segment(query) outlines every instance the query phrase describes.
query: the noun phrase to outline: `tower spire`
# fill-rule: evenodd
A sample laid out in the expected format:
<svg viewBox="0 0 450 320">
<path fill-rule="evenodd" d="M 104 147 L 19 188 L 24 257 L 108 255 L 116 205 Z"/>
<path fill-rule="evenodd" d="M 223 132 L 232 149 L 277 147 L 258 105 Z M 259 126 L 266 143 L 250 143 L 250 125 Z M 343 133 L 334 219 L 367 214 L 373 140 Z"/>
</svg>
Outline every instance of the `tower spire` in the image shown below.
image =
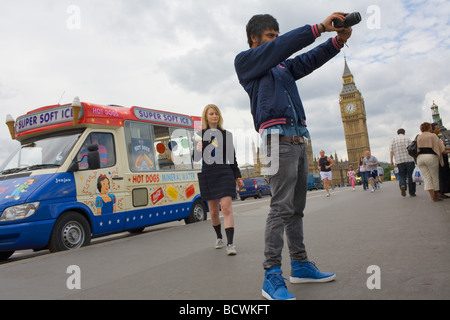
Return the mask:
<svg viewBox="0 0 450 320">
<path fill-rule="evenodd" d="M 346 56 L 344 56 L 345 63 L 343 77 L 346 77 L 353 76 L 349 68 L 347 63 Z"/>
<path fill-rule="evenodd" d="M 433 122 L 437 123 L 439 126 L 439 127 L 443 128 L 442 119 L 440 118 L 439 109 L 438 105 L 436 105 L 434 100 L 433 99 L 433 103 L 431 107 L 432 115 Z"/>
<path fill-rule="evenodd" d="M 359 91 L 358 90 L 355 85 L 353 76 L 348 66 L 347 61 L 345 56 L 344 59 L 344 63 L 345 61 L 344 68 L 344 72 L 342 77 L 343 81 L 343 86 L 341 94 L 355 92 Z"/>
</svg>

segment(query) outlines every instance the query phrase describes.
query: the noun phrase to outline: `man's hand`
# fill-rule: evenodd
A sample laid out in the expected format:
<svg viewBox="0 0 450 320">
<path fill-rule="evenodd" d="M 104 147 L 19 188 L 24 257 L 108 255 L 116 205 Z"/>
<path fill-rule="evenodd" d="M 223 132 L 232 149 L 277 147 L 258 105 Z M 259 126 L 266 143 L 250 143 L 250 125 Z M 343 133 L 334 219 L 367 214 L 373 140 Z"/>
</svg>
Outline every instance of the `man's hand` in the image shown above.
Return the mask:
<svg viewBox="0 0 450 320">
<path fill-rule="evenodd" d="M 322 24 L 325 28 L 326 29 L 321 32 L 324 32 L 337 31 L 338 35 L 338 40 L 342 46 L 349 38 L 350 38 L 352 33 L 352 29 L 351 27 L 347 28 L 343 27 L 339 28 L 335 28 L 333 24 L 333 20 L 336 19 L 343 21 L 345 20 L 345 13 L 341 12 L 336 12 L 326 18 Z"/>
<path fill-rule="evenodd" d="M 343 42 L 345 43 L 351 36 L 352 32 L 352 28 L 350 27 L 346 28 L 343 28 L 342 31 L 338 31 L 338 41 Z"/>
<path fill-rule="evenodd" d="M 329 32 L 332 31 L 343 31 L 344 29 L 343 27 L 339 28 L 335 28 L 332 23 L 334 19 L 338 19 L 342 21 L 346 20 L 343 12 L 336 12 L 334 13 L 328 17 L 323 21 L 323 25 L 325 26 L 325 31 Z"/>
</svg>

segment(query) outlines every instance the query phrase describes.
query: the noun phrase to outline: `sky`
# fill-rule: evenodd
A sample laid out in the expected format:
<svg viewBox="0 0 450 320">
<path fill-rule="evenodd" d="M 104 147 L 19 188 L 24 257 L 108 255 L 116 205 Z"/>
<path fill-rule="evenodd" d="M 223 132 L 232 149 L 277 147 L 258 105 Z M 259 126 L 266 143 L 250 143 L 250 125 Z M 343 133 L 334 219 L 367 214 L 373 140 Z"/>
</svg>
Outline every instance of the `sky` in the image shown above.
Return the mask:
<svg viewBox="0 0 450 320">
<path fill-rule="evenodd" d="M 225 128 L 235 134 L 238 164 L 252 162 L 251 142 L 258 139 L 250 112 L 249 98 L 238 82 L 234 67 L 234 56 L 248 48 L 245 26 L 254 14 L 269 13 L 277 19 L 282 34 L 303 25 L 320 23 L 334 11 L 360 12 L 364 20 L 353 28 L 353 34 L 340 54 L 316 71 L 297 82 L 305 110 L 315 157 L 323 149 L 326 154 L 337 154 L 339 159 L 348 159 L 339 103 L 344 67 L 344 55 L 365 102 L 371 153 L 381 161 L 389 162 L 389 145 L 398 128 L 405 128 L 407 137 L 414 138 L 422 122 L 431 120 L 431 105 L 436 102 L 445 126 L 450 129 L 450 0 L 377 1 L 355 0 L 278 1 L 258 0 L 38 0 L 0 1 L 0 148 L 1 163 L 18 143 L 11 140 L 5 121 L 7 113 L 16 118 L 35 108 L 59 103 L 68 105 L 77 95 L 84 102 L 108 105 L 137 106 L 200 116 L 206 104 L 215 103 L 222 111 Z M 304 53 L 336 34 L 326 32 L 311 45 L 295 54 Z"/>
</svg>

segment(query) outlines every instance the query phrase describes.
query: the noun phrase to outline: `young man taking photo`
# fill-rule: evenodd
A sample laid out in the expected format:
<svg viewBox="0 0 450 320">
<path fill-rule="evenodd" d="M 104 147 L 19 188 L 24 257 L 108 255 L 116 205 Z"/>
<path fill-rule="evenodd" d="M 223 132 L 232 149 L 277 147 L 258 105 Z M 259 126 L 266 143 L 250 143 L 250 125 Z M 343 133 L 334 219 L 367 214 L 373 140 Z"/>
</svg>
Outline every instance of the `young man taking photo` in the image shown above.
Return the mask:
<svg viewBox="0 0 450 320">
<path fill-rule="evenodd" d="M 263 264 L 265 271 L 262 294 L 266 299 L 281 300 L 295 299 L 294 295 L 288 291 L 282 275 L 281 266 L 281 254 L 283 247 L 283 235 L 286 231 L 291 261 L 291 283 L 318 282 L 332 281 L 336 275 L 322 272 L 308 259 L 303 241 L 303 212 L 306 202 L 308 163 L 305 140 L 309 135 L 306 125 L 306 117 L 297 87 L 296 81 L 314 71 L 339 53 L 345 43 L 351 36 L 352 28 L 334 28 L 332 20 L 337 19 L 345 21 L 344 13 L 333 13 L 321 23 L 313 25 L 306 25 L 279 36 L 279 28 L 277 20 L 269 15 L 257 15 L 251 18 L 247 25 L 247 35 L 250 49 L 237 55 L 235 62 L 235 68 L 240 82 L 249 96 L 255 129 L 268 139 L 268 149 L 275 150 L 279 158 L 278 170 L 269 178 L 272 194 L 270 209 L 266 224 L 265 237 L 265 260 Z M 287 59 L 298 51 L 312 44 L 323 32 L 338 31 L 337 35 L 307 52 L 292 59 Z"/>
</svg>

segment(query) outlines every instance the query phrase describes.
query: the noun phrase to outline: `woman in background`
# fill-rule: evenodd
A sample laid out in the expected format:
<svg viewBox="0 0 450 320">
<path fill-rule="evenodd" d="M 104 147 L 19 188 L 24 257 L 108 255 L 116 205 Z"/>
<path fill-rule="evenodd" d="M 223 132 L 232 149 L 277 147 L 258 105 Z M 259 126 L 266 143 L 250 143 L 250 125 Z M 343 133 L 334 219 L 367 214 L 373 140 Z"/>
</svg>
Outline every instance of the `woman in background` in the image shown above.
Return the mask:
<svg viewBox="0 0 450 320">
<path fill-rule="evenodd" d="M 428 190 L 431 198 L 433 202 L 442 200 L 438 197 L 439 187 L 439 165 L 443 165 L 443 159 L 442 154 L 449 152 L 444 146 L 437 136 L 437 135 L 431 132 L 431 124 L 427 122 L 421 123 L 420 129 L 422 133 L 418 135 L 417 142 L 418 155 L 417 160 L 417 164 L 424 179 L 424 190 Z"/>
<path fill-rule="evenodd" d="M 444 194 L 450 192 L 450 172 L 448 156 L 445 152 L 442 156 L 443 158 L 443 166 L 439 166 L 439 186 L 440 188 L 439 193 L 439 197 L 445 199 L 443 198 L 448 198 L 450 197 Z M 439 139 L 440 132 L 440 128 L 438 124 L 436 123 L 432 123 L 431 126 L 432 132 L 438 136 Z M 440 141 L 445 145 L 441 138 L 440 140 Z"/>
<path fill-rule="evenodd" d="M 363 189 L 366 190 L 368 189 L 368 179 L 366 170 L 363 164 L 363 161 L 364 157 L 360 157 L 359 164 L 359 169 L 357 169 L 357 173 L 359 171 L 361 177 L 361 181 L 363 186 Z"/>
<path fill-rule="evenodd" d="M 244 186 L 236 159 L 233 144 L 233 138 L 230 132 L 223 129 L 223 119 L 219 109 L 216 105 L 210 104 L 204 108 L 202 116 L 202 141 L 197 146 L 197 151 L 202 151 L 202 172 L 198 174 L 201 195 L 202 199 L 208 201 L 212 224 L 217 236 L 215 248 L 219 249 L 223 247 L 223 243 L 221 229 L 221 223 L 219 215 L 220 208 L 222 211 L 225 231 L 227 238 L 227 255 L 236 255 L 236 248 L 233 242 L 234 234 L 234 221 L 232 209 L 232 198 L 236 193 L 236 181 L 240 188 Z"/>
</svg>

